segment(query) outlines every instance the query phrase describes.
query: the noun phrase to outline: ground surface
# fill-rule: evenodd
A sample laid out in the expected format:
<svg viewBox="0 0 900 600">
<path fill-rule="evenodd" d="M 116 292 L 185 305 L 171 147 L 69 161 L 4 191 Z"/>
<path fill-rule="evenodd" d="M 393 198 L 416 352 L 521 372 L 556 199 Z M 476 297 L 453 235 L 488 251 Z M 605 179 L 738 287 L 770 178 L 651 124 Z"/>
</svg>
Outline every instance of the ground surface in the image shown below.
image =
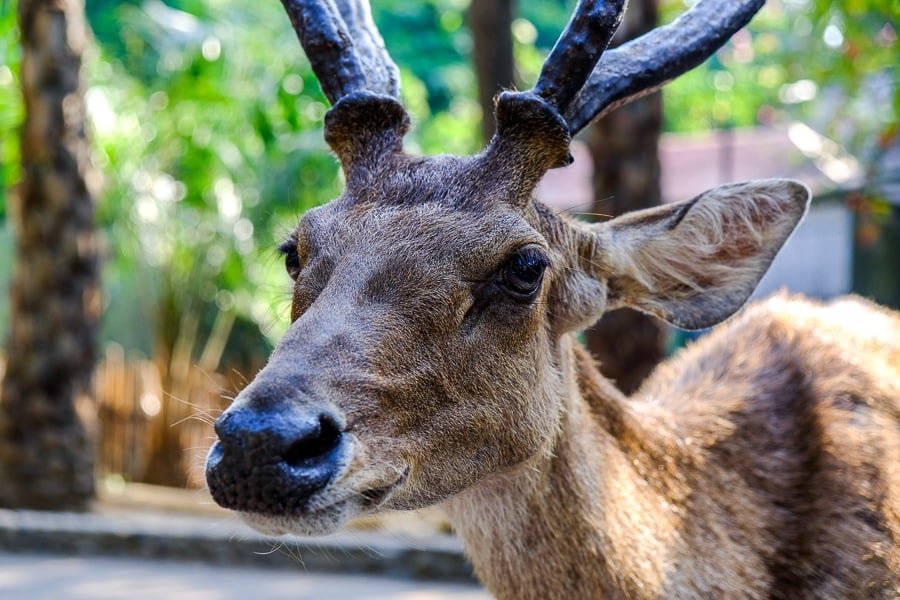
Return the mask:
<svg viewBox="0 0 900 600">
<path fill-rule="evenodd" d="M 73 557 L 90 556 L 163 560 L 180 564 L 197 563 L 253 568 L 281 569 L 293 574 L 301 567 L 294 556 L 300 554 L 306 571 L 319 574 L 386 576 L 400 579 L 471 584 L 476 580 L 457 540 L 448 535 L 414 535 L 388 530 L 355 530 L 317 538 L 281 538 L 277 540 L 258 534 L 230 515 L 205 515 L 146 509 L 118 508 L 98 505 L 93 511 L 84 513 L 49 512 L 0 509 L 0 553 L 21 554 L 31 553 Z M 0 600 L 6 600 L 1 589 Z M 281 550 L 286 544 L 290 552 Z"/>
<path fill-rule="evenodd" d="M 0 553 L 0 598 L 14 600 L 132 600 L 140 599 L 235 600 L 325 599 L 332 600 L 356 599 L 373 600 L 486 600 L 490 597 L 475 585 L 444 584 L 352 575 L 326 575 L 305 573 L 301 565 L 296 572 L 237 567 L 221 567 L 137 559 L 90 557 L 58 557 L 35 554 L 16 554 Z"/>
</svg>

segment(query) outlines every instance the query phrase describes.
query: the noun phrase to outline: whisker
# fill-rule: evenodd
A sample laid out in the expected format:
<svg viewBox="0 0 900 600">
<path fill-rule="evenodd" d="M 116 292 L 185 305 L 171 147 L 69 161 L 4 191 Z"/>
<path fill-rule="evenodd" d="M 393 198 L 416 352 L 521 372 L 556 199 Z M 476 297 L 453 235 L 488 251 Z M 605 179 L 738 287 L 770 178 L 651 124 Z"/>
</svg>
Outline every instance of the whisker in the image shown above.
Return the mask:
<svg viewBox="0 0 900 600">
<path fill-rule="evenodd" d="M 245 376 L 235 368 L 231 368 L 232 372 L 236 375 L 242 380 L 245 385 L 249 385 L 249 382 Z"/>
<path fill-rule="evenodd" d="M 290 543 L 286 540 L 281 546 L 280 552 L 290 557 L 294 562 L 298 564 L 306 571 L 307 569 L 302 557 L 299 543 L 295 542 L 296 546 L 292 548 Z"/>
<path fill-rule="evenodd" d="M 254 554 L 259 555 L 265 556 L 270 555 L 280 550 L 284 546 L 284 542 L 279 540 L 275 540 L 272 544 L 272 548 L 267 551 L 254 551 Z"/>
<path fill-rule="evenodd" d="M 189 415 L 170 424 L 169 427 L 175 427 L 185 422 L 192 420 L 201 421 L 199 422 L 212 426 L 216 421 L 207 415 L 199 414 L 192 414 L 194 415 Z"/>
<path fill-rule="evenodd" d="M 584 212 L 579 212 L 575 213 L 571 213 L 571 214 L 587 216 L 596 216 L 608 218 L 614 218 L 614 215 L 604 213 Z"/>
<path fill-rule="evenodd" d="M 200 405 L 178 397 L 169 391 L 163 390 L 164 396 L 181 404 L 191 408 L 207 416 L 212 417 L 216 416 L 222 412 L 222 410 L 214 407 L 204 407 Z M 211 411 L 215 411 L 217 415 L 210 414 Z"/>
<path fill-rule="evenodd" d="M 613 195 L 602 199 L 592 200 L 581 203 L 568 207 L 556 212 L 555 214 L 558 215 L 584 207 L 602 203 L 607 202 L 615 198 L 615 196 Z M 578 212 L 573 214 L 579 214 Z"/>
</svg>

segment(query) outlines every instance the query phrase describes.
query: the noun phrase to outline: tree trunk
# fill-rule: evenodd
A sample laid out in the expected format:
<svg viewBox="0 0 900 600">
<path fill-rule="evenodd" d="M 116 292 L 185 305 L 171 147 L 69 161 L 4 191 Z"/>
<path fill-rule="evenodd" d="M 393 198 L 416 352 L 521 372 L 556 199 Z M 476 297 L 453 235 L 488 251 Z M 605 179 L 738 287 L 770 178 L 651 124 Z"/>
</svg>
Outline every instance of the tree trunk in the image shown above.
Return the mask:
<svg viewBox="0 0 900 600">
<path fill-rule="evenodd" d="M 479 100 L 482 111 L 482 134 L 485 141 L 491 140 L 495 127 L 493 115 L 493 99 L 501 90 L 512 88 L 514 84 L 514 65 L 511 26 L 515 0 L 473 0 L 469 10 L 469 24 L 473 39 L 473 58 L 477 81 Z"/>
<path fill-rule="evenodd" d="M 0 397 L 0 505 L 44 509 L 83 509 L 94 494 L 92 425 L 83 419 L 89 411 L 88 391 L 96 352 L 96 332 L 101 305 L 97 243 L 93 223 L 94 206 L 90 186 L 92 173 L 85 130 L 85 111 L 80 76 L 81 59 L 88 37 L 82 0 L 19 0 L 18 13 L 23 50 L 21 76 L 26 118 L 21 134 L 23 180 L 14 196 L 9 216 L 17 238 L 17 262 L 10 288 L 10 330 L 7 345 L 7 367 Z"/>
<path fill-rule="evenodd" d="M 660 204 L 661 199 L 658 152 L 658 140 L 661 130 L 662 114 L 661 95 L 657 92 L 614 111 L 590 127 L 586 139 L 595 167 L 593 179 L 594 199 L 593 214 L 615 215 Z M 615 381 L 623 392 L 632 393 L 663 357 L 664 324 L 654 318 L 625 308 L 605 315 L 587 334 L 588 348 L 600 362 L 603 374 Z M 641 35 L 654 27 L 658 17 L 656 0 L 630 0 L 625 19 L 614 39 L 614 45 Z"/>
</svg>

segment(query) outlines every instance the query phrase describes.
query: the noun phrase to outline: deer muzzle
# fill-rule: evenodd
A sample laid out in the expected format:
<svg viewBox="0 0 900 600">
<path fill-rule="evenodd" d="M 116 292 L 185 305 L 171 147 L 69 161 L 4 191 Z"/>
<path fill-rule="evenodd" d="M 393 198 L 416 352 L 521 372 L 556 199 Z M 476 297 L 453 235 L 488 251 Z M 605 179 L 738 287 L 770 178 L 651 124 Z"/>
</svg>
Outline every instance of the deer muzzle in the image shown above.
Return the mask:
<svg viewBox="0 0 900 600">
<path fill-rule="evenodd" d="M 299 515 L 307 510 L 310 499 L 334 480 L 348 462 L 347 443 L 335 417 L 328 412 L 288 401 L 262 409 L 251 401 L 239 398 L 237 402 L 216 420 L 215 429 L 218 438 L 209 451 L 206 468 L 208 486 L 215 501 L 223 507 L 238 511 L 281 516 Z"/>
</svg>

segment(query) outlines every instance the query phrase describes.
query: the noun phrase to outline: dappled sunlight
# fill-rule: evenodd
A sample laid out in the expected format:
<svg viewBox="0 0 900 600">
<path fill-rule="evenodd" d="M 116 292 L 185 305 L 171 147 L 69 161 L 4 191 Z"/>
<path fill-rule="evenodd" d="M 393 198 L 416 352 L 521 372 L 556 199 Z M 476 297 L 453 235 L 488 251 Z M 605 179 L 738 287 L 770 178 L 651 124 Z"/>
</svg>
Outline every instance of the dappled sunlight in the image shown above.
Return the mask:
<svg viewBox="0 0 900 600">
<path fill-rule="evenodd" d="M 821 135 L 805 124 L 799 122 L 791 124 L 788 130 L 788 134 L 792 142 L 808 157 L 812 158 L 818 168 L 834 183 L 845 186 L 859 185 L 864 174 L 860 162 L 853 156 L 849 154 L 836 143 Z"/>
</svg>

